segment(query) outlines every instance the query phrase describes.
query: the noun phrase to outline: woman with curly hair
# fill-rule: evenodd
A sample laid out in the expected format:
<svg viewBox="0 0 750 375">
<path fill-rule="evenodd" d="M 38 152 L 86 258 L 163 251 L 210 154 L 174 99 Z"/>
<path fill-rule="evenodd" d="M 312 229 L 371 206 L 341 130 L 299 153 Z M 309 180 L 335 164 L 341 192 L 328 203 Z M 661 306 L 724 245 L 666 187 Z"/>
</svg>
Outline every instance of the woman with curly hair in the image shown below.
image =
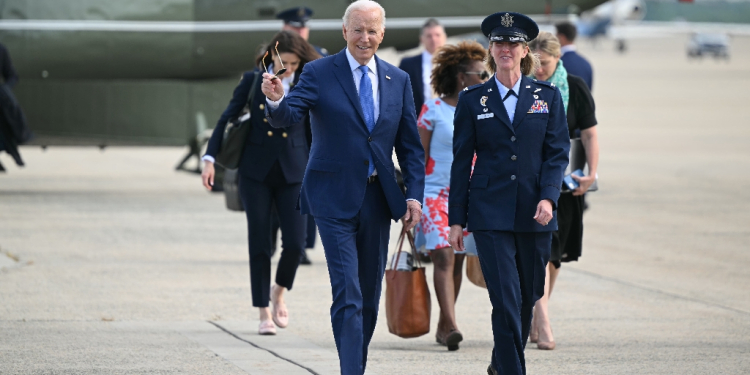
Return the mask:
<svg viewBox="0 0 750 375">
<path fill-rule="evenodd" d="M 417 237 L 424 243 L 425 251 L 429 252 L 434 264 L 434 286 L 441 311 L 436 334 L 436 341 L 452 351 L 458 349 L 458 344 L 463 338 L 457 327 L 454 305 L 458 295 L 462 279 L 462 266 L 466 251 L 457 252 L 452 249 L 448 241 L 450 228 L 448 224 L 448 201 L 451 165 L 453 161 L 453 120 L 459 93 L 467 87 L 482 83 L 489 78 L 484 62 L 487 52 L 479 43 L 472 41 L 465 41 L 455 45 L 447 45 L 437 50 L 433 60 L 435 67 L 431 75 L 431 85 L 439 97 L 423 105 L 418 121 L 418 129 L 426 157 L 426 167 L 424 211 L 421 221 L 417 228 Z"/>
</svg>

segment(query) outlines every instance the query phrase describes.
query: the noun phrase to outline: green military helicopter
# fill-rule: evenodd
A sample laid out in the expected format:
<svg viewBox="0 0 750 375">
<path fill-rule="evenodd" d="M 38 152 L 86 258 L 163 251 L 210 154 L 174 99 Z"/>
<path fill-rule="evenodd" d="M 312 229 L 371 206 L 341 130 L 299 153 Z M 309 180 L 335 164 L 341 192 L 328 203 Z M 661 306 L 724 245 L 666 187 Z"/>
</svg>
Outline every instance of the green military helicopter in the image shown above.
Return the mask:
<svg viewBox="0 0 750 375">
<path fill-rule="evenodd" d="M 346 45 L 341 35 L 342 16 L 350 0 L 307 1 L 267 0 L 0 0 L 0 40 L 8 49 L 22 81 L 14 89 L 36 138 L 33 145 L 175 145 L 196 144 L 196 136 L 205 135 L 226 105 L 241 73 L 252 68 L 256 52 L 283 24 L 274 16 L 283 9 L 304 5 L 314 9 L 310 42 L 336 53 Z M 529 14 L 560 14 L 589 9 L 603 2 L 599 0 L 507 0 L 492 2 L 481 0 L 381 0 L 386 12 L 386 38 L 381 48 L 394 47 L 400 50 L 416 47 L 420 28 L 427 17 L 435 17 L 443 23 L 449 35 L 477 32 L 484 16 L 498 10 L 511 10 Z"/>
</svg>

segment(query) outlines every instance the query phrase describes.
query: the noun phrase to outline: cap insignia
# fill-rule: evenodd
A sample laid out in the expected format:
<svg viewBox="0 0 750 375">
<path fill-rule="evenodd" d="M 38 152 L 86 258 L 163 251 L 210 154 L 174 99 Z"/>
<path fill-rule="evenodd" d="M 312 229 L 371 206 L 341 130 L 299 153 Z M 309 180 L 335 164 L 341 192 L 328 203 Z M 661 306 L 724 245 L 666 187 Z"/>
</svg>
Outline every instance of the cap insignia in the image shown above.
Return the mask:
<svg viewBox="0 0 750 375">
<path fill-rule="evenodd" d="M 304 7 L 300 7 L 298 10 L 297 15 L 300 17 L 304 17 L 306 14 L 305 8 Z"/>
<path fill-rule="evenodd" d="M 507 27 L 511 27 L 513 24 L 513 16 L 512 16 L 508 13 L 507 13 L 501 17 L 501 22 L 502 26 Z"/>
</svg>

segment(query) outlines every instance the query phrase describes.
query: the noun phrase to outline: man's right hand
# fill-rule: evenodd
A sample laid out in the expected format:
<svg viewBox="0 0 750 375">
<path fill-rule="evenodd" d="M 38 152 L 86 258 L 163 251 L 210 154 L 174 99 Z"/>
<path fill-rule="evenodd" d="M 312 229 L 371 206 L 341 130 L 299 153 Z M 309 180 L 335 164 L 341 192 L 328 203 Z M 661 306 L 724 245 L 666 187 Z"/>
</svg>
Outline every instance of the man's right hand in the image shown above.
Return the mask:
<svg viewBox="0 0 750 375">
<path fill-rule="evenodd" d="M 212 190 L 214 184 L 214 180 L 215 172 L 214 163 L 209 161 L 205 161 L 204 167 L 201 175 L 203 184 L 208 190 Z"/>
<path fill-rule="evenodd" d="M 459 224 L 455 224 L 450 227 L 449 239 L 449 243 L 455 251 L 461 252 L 465 251 L 463 231 L 463 227 Z"/>
<path fill-rule="evenodd" d="M 284 89 L 280 79 L 272 74 L 268 73 L 263 73 L 263 81 L 261 86 L 263 94 L 272 101 L 278 101 L 283 97 L 284 93 Z"/>
</svg>

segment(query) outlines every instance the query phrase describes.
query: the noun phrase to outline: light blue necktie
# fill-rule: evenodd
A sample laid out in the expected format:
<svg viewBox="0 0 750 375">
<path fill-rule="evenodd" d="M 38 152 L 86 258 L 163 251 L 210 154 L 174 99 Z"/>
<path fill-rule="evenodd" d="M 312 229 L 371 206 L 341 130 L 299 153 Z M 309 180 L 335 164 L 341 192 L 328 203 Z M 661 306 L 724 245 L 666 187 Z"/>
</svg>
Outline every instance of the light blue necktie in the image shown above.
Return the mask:
<svg viewBox="0 0 750 375">
<path fill-rule="evenodd" d="M 368 75 L 368 66 L 359 66 L 358 68 L 362 73 L 362 77 L 360 81 L 359 92 L 359 98 L 368 132 L 371 133 L 375 125 L 374 114 L 374 105 L 372 85 L 371 81 Z M 375 169 L 374 160 L 372 155 L 370 152 L 369 160 L 368 176 L 372 175 Z"/>
</svg>

